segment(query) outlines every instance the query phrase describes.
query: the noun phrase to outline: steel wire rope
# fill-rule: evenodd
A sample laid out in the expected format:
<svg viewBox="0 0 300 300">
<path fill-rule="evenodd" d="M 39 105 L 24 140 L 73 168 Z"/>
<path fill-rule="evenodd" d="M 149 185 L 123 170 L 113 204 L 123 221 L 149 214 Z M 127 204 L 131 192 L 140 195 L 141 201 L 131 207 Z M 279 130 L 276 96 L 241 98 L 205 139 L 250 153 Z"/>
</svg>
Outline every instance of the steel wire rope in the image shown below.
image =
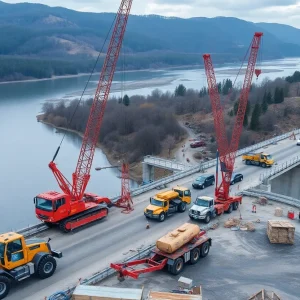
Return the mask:
<svg viewBox="0 0 300 300">
<path fill-rule="evenodd" d="M 93 75 L 99 61 L 99 59 L 102 53 L 113 26 L 117 17 L 118 14 L 115 14 L 115 16 L 108 31 L 104 41 L 102 45 L 101 49 L 98 54 L 98 56 L 96 60 L 92 70 L 87 81 L 83 91 L 78 102 L 70 119 L 68 123 L 67 122 L 66 130 L 68 130 L 70 125 L 71 124 L 76 112 L 77 112 L 79 106 L 82 101 L 82 99 L 90 82 L 91 78 Z M 58 147 L 52 160 L 53 163 L 55 159 L 58 154 L 58 153 L 63 142 L 67 133 L 67 131 L 65 131 L 60 143 Z"/>
</svg>

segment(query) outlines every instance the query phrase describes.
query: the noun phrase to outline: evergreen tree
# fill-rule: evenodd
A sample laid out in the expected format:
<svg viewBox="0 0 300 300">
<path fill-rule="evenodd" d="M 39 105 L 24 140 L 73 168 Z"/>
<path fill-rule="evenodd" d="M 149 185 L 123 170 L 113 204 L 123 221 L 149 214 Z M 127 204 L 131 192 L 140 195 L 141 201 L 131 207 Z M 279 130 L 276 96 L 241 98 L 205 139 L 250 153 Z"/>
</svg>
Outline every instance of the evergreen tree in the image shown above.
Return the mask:
<svg viewBox="0 0 300 300">
<path fill-rule="evenodd" d="M 238 99 L 234 104 L 233 111 L 235 116 L 237 113 L 240 99 Z"/>
<path fill-rule="evenodd" d="M 284 88 L 281 88 L 279 91 L 279 102 L 277 103 L 283 103 L 284 101 Z"/>
<path fill-rule="evenodd" d="M 251 105 L 249 101 L 248 100 L 246 109 L 245 113 L 248 117 L 249 116 L 251 111 Z"/>
<path fill-rule="evenodd" d="M 280 103 L 281 99 L 280 101 L 280 91 L 278 87 L 276 87 L 274 94 L 274 102 L 275 104 Z"/>
<path fill-rule="evenodd" d="M 273 102 L 272 95 L 270 91 L 268 91 L 267 96 L 267 102 L 268 104 L 272 104 Z"/>
<path fill-rule="evenodd" d="M 186 88 L 183 84 L 179 84 L 176 88 L 175 91 L 175 95 L 176 97 L 181 96 L 181 97 L 185 96 L 186 92 Z"/>
<path fill-rule="evenodd" d="M 248 116 L 249 115 L 245 114 L 243 122 L 243 126 L 246 127 L 248 126 Z"/>
<path fill-rule="evenodd" d="M 222 89 L 222 83 L 220 82 L 216 85 L 218 86 L 218 90 L 219 94 L 221 93 Z"/>
<path fill-rule="evenodd" d="M 268 107 L 267 92 L 265 91 L 262 102 L 261 106 L 261 110 L 264 115 L 267 111 L 268 109 Z"/>
<path fill-rule="evenodd" d="M 261 112 L 260 108 L 260 104 L 258 102 L 255 104 L 254 111 L 253 109 L 250 125 L 250 129 L 253 130 L 258 130 L 259 128 L 259 120 Z"/>
<path fill-rule="evenodd" d="M 130 99 L 128 95 L 126 94 L 123 98 L 123 103 L 125 106 L 129 106 L 130 104 Z"/>
</svg>

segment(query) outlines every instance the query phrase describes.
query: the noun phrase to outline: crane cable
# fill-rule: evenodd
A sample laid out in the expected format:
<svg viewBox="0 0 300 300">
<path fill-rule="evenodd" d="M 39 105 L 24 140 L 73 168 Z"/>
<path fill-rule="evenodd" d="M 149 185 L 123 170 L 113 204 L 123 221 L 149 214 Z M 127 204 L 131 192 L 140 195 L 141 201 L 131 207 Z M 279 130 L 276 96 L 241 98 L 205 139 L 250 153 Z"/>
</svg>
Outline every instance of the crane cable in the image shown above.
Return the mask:
<svg viewBox="0 0 300 300">
<path fill-rule="evenodd" d="M 64 140 L 70 125 L 81 102 L 83 97 L 90 82 L 91 78 L 93 75 L 97 65 L 106 43 L 114 24 L 117 17 L 117 15 L 116 13 L 108 32 L 102 45 L 101 49 L 98 54 L 98 56 L 91 72 L 85 86 L 80 98 L 69 121 L 67 124 L 66 129 L 59 145 L 52 160 L 53 163 L 56 158 L 56 157 Z"/>
</svg>

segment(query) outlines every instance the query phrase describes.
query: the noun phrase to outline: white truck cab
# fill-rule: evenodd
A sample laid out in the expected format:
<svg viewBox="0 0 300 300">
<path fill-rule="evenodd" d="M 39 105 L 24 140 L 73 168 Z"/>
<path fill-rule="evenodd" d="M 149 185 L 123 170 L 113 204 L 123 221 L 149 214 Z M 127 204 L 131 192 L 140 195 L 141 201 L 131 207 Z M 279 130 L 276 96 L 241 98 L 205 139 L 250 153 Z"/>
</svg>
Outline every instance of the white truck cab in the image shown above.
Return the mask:
<svg viewBox="0 0 300 300">
<path fill-rule="evenodd" d="M 194 202 L 193 206 L 189 209 L 189 216 L 191 219 L 198 220 L 203 220 L 206 222 L 204 223 L 209 223 L 211 219 L 212 218 L 216 216 L 216 213 L 214 205 L 214 198 L 207 196 L 198 196 Z"/>
</svg>

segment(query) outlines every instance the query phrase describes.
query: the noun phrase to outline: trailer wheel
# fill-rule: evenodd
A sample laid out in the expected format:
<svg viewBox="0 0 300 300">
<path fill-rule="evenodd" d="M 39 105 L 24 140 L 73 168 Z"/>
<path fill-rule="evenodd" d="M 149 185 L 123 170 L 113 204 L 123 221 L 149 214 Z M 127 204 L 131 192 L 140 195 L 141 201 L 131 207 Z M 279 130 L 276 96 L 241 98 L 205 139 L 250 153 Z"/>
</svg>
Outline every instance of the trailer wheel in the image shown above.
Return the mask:
<svg viewBox="0 0 300 300">
<path fill-rule="evenodd" d="M 210 221 L 211 219 L 211 214 L 209 213 L 207 213 L 205 219 L 204 220 L 207 225 Z"/>
<path fill-rule="evenodd" d="M 10 290 L 11 282 L 9 278 L 5 276 L 0 276 L 0 299 L 4 299 L 8 294 Z"/>
<path fill-rule="evenodd" d="M 159 216 L 159 221 L 162 222 L 165 220 L 165 214 L 163 211 Z"/>
<path fill-rule="evenodd" d="M 186 209 L 186 204 L 187 203 L 184 202 L 180 203 L 179 208 L 179 212 L 184 212 Z"/>
<path fill-rule="evenodd" d="M 171 266 L 170 270 L 171 274 L 176 275 L 177 275 L 182 271 L 184 266 L 184 262 L 182 258 L 180 257 L 178 258 L 177 258 L 172 266 Z"/>
<path fill-rule="evenodd" d="M 207 241 L 202 245 L 201 250 L 200 254 L 201 256 L 202 257 L 206 257 L 208 255 L 210 247 L 210 245 L 208 241 Z"/>
<path fill-rule="evenodd" d="M 43 279 L 48 278 L 52 276 L 56 269 L 56 260 L 50 255 L 48 255 L 43 257 L 38 265 L 37 270 L 37 274 L 40 279 Z"/>
<path fill-rule="evenodd" d="M 232 202 L 229 206 L 228 210 L 226 212 L 229 214 L 232 212 L 233 208 Z"/>
<path fill-rule="evenodd" d="M 199 261 L 200 257 L 200 252 L 199 248 L 194 248 L 191 252 L 191 253 L 190 257 L 191 255 L 190 262 L 191 264 L 195 264 Z"/>
<path fill-rule="evenodd" d="M 239 202 L 234 202 L 233 205 L 233 210 L 237 210 L 239 206 Z"/>
</svg>

